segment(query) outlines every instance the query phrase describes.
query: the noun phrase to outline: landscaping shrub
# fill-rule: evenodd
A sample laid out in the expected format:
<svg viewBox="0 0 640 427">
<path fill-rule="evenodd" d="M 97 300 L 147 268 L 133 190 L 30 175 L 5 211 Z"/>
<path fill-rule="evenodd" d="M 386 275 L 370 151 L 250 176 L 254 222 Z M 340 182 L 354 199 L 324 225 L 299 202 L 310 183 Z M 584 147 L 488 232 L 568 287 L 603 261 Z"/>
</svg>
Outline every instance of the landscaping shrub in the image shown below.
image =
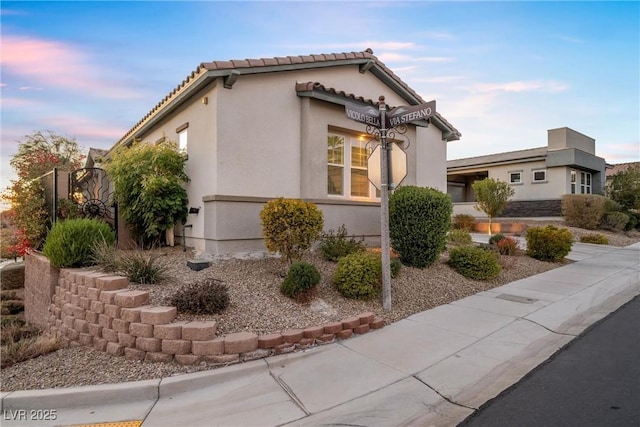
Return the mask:
<svg viewBox="0 0 640 427">
<path fill-rule="evenodd" d="M 60 343 L 54 338 L 44 335 L 39 335 L 29 338 L 24 338 L 2 345 L 1 351 L 1 366 L 3 369 L 11 366 L 17 363 L 50 353 L 60 348 Z"/>
<path fill-rule="evenodd" d="M 465 245 L 472 244 L 472 238 L 468 230 L 462 228 L 458 229 L 453 228 L 455 229 L 450 230 L 448 234 L 448 240 L 450 244 L 457 245 Z"/>
<path fill-rule="evenodd" d="M 347 298 L 360 299 L 369 299 L 378 295 L 380 291 L 382 271 L 380 254 L 375 254 L 368 252 L 356 252 L 339 259 L 333 278 L 333 282 L 341 294 Z"/>
<path fill-rule="evenodd" d="M 141 284 L 153 284 L 158 283 L 166 279 L 168 274 L 168 266 L 161 261 L 159 254 L 140 250 L 122 251 L 117 261 L 117 271 L 121 271 L 125 274 L 129 281 Z"/>
<path fill-rule="evenodd" d="M 625 231 L 628 231 L 640 228 L 640 213 L 638 212 L 629 211 L 625 212 L 629 215 L 629 220 L 626 227 L 625 226 Z"/>
<path fill-rule="evenodd" d="M 18 263 L 10 264 L 3 267 L 0 271 L 0 282 L 3 290 L 10 290 L 22 288 L 24 287 L 25 275 L 25 266 L 23 261 Z"/>
<path fill-rule="evenodd" d="M 402 264 L 419 268 L 423 268 L 432 264 L 446 247 L 447 235 L 450 228 L 452 207 L 451 199 L 448 195 L 436 189 L 412 186 L 403 186 L 394 192 L 389 201 L 389 218 L 391 247 L 399 254 Z"/>
<path fill-rule="evenodd" d="M 605 212 L 606 197 L 598 195 L 576 194 L 567 194 L 562 197 L 562 212 L 564 219 L 566 225 L 576 227 L 587 229 L 596 229 L 599 225 Z"/>
<path fill-rule="evenodd" d="M 20 255 L 16 246 L 17 242 L 17 230 L 10 228 L 4 228 L 0 230 L 0 259 L 15 259 L 20 256 Z"/>
<path fill-rule="evenodd" d="M 498 252 L 502 255 L 512 256 L 519 255 L 520 251 L 517 240 L 513 238 L 509 237 L 505 237 L 498 241 L 496 245 L 498 249 Z"/>
<path fill-rule="evenodd" d="M 19 300 L 7 300 L 0 303 L 1 311 L 0 315 L 14 315 L 20 313 L 24 311 L 24 305 L 23 301 Z"/>
<path fill-rule="evenodd" d="M 466 277 L 479 280 L 486 280 L 494 278 L 500 273 L 501 269 L 497 256 L 493 251 L 487 250 L 471 245 L 467 245 L 454 248 L 450 250 L 448 264 L 456 271 Z"/>
<path fill-rule="evenodd" d="M 527 230 L 527 248 L 526 252 L 529 257 L 544 261 L 551 261 L 555 262 L 560 261 L 568 255 L 571 249 L 573 239 L 571 233 L 565 228 L 560 229 L 552 225 L 544 227 L 532 227 Z"/>
<path fill-rule="evenodd" d="M 288 297 L 295 298 L 304 293 L 312 289 L 320 282 L 321 277 L 317 268 L 311 264 L 303 261 L 299 261 L 292 264 L 289 268 L 288 273 L 280 287 L 282 293 Z"/>
<path fill-rule="evenodd" d="M 401 269 L 402 265 L 400 259 L 396 258 L 392 258 L 390 261 L 390 272 L 391 278 L 396 278 L 399 273 Z"/>
<path fill-rule="evenodd" d="M 102 271 L 111 273 L 119 271 L 121 267 L 120 257 L 121 253 L 117 249 L 115 244 L 111 244 L 104 240 L 100 240 L 95 242 L 92 248 L 92 254 L 91 259 L 93 263 L 99 266 Z"/>
<path fill-rule="evenodd" d="M 260 214 L 263 231 L 263 235 L 267 249 L 271 252 L 279 252 L 285 261 L 290 264 L 294 261 L 300 260 L 305 252 L 311 247 L 322 231 L 324 221 L 322 212 L 317 208 L 315 204 L 297 199 L 277 198 L 266 203 Z"/>
<path fill-rule="evenodd" d="M 353 236 L 348 237 L 345 225 L 344 224 L 339 227 L 337 231 L 331 230 L 327 233 L 323 233 L 319 247 L 322 254 L 325 259 L 331 261 L 338 261 L 338 259 L 349 254 L 365 250 L 365 247 L 363 243 L 364 237 L 358 240 Z"/>
<path fill-rule="evenodd" d="M 583 243 L 600 244 L 607 245 L 609 242 L 608 238 L 605 235 L 597 233 L 593 233 L 582 236 L 579 241 Z"/>
<path fill-rule="evenodd" d="M 469 232 L 473 230 L 475 223 L 475 217 L 471 215 L 467 214 L 457 214 L 453 216 L 452 227 L 454 229 L 460 229 L 469 231 Z"/>
<path fill-rule="evenodd" d="M 115 235 L 108 224 L 101 220 L 82 218 L 84 219 L 74 219 L 58 222 L 54 226 L 46 239 L 43 250 L 43 254 L 48 258 L 53 266 L 58 267 L 80 267 L 91 265 L 92 248 L 97 241 L 103 240 L 112 244 L 115 242 Z"/>
<path fill-rule="evenodd" d="M 222 281 L 214 279 L 208 279 L 201 282 L 190 284 L 185 286 L 175 293 L 171 299 L 171 305 L 175 306 L 179 312 L 186 312 L 196 314 L 218 314 L 228 307 L 230 303 L 227 287 Z"/>
<path fill-rule="evenodd" d="M 492 245 L 497 245 L 497 243 L 501 240 L 505 238 L 505 237 L 502 233 L 498 233 L 494 235 L 492 235 L 489 239 L 489 244 Z"/>
<path fill-rule="evenodd" d="M 629 221 L 629 215 L 622 212 L 609 212 L 604 215 L 600 224 L 600 228 L 607 230 L 615 231 L 619 232 L 624 231 Z"/>
</svg>

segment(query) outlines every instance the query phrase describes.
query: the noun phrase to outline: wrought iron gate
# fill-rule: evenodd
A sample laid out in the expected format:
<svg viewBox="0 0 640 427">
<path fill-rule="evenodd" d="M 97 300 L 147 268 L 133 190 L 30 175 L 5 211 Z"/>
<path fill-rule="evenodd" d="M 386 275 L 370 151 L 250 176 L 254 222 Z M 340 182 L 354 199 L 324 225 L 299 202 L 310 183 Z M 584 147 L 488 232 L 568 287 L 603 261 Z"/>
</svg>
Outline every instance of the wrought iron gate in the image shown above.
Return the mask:
<svg viewBox="0 0 640 427">
<path fill-rule="evenodd" d="M 117 240 L 118 222 L 117 204 L 113 200 L 113 187 L 105 171 L 100 168 L 81 168 L 70 173 L 69 182 L 69 198 L 77 204 L 83 216 L 91 218 L 101 219 L 110 224 L 116 235 Z"/>
</svg>

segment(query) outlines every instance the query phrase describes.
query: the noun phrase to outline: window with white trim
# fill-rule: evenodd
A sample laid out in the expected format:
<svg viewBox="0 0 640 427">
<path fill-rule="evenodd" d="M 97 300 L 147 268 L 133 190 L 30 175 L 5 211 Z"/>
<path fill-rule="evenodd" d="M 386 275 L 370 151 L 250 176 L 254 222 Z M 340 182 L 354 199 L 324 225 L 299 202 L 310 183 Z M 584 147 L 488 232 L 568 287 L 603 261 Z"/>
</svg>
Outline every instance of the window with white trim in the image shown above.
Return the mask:
<svg viewBox="0 0 640 427">
<path fill-rule="evenodd" d="M 546 170 L 534 170 L 533 173 L 533 181 L 534 183 L 539 182 L 546 182 Z"/>
<path fill-rule="evenodd" d="M 577 174 L 576 170 L 571 170 L 570 173 L 570 193 L 572 194 L 576 194 L 577 178 Z"/>
<path fill-rule="evenodd" d="M 180 153 L 187 154 L 188 140 L 188 131 L 189 123 L 187 122 L 180 126 L 175 130 L 178 135 L 178 148 Z"/>
<path fill-rule="evenodd" d="M 366 140 L 360 138 L 334 132 L 330 132 L 327 139 L 327 162 L 328 172 L 327 191 L 330 196 L 339 196 L 347 198 L 372 198 L 376 197 L 375 187 L 368 181 L 367 166 L 367 161 L 370 154 L 370 150 L 366 145 Z"/>
<path fill-rule="evenodd" d="M 522 171 L 515 171 L 513 172 L 509 172 L 509 183 L 512 184 L 521 184 L 522 182 Z"/>
</svg>

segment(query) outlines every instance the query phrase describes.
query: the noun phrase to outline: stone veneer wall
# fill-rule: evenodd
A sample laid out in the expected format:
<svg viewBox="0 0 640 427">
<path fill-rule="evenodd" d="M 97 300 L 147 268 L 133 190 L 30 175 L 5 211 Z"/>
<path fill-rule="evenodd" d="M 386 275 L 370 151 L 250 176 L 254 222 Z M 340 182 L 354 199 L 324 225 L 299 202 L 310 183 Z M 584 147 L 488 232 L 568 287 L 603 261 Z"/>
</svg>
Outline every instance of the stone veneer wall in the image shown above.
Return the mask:
<svg viewBox="0 0 640 427">
<path fill-rule="evenodd" d="M 241 362 L 294 351 L 316 345 L 325 344 L 384 327 L 384 320 L 370 312 L 327 324 L 301 329 L 295 329 L 261 336 L 248 332 L 238 332 L 218 338 L 216 321 L 175 321 L 177 311 L 176 307 L 148 305 L 149 292 L 127 289 L 129 283 L 126 278 L 93 271 L 72 269 L 61 269 L 53 297 L 48 307 L 50 332 L 67 345 L 79 345 L 92 346 L 98 350 L 130 359 L 157 362 L 169 362 L 174 360 L 178 363 L 188 365 L 204 362 L 214 365 Z"/>
<path fill-rule="evenodd" d="M 562 216 L 562 201 L 559 199 L 552 199 L 552 200 L 510 201 L 507 204 L 501 216 L 514 218 L 521 217 L 525 218 L 538 217 L 558 217 Z"/>
</svg>

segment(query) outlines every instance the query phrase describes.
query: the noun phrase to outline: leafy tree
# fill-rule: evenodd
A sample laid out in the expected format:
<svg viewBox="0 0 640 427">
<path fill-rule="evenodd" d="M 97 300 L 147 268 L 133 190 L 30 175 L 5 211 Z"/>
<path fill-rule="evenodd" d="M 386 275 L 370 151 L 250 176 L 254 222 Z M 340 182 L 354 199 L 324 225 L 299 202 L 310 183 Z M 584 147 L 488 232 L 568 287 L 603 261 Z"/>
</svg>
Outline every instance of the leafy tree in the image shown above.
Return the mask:
<svg viewBox="0 0 640 427">
<path fill-rule="evenodd" d="M 124 219 L 129 225 L 134 236 L 147 248 L 159 243 L 163 232 L 178 222 L 186 222 L 188 209 L 188 196 L 183 184 L 190 180 L 184 171 L 185 157 L 179 153 L 175 143 L 167 141 L 159 144 L 140 143 L 129 148 L 125 147 L 116 150 L 104 166 L 114 185 L 114 196 Z"/>
<path fill-rule="evenodd" d="M 634 209 L 640 209 L 640 165 L 633 165 L 624 171 L 615 175 L 611 183 L 607 189 L 608 196 L 627 210 Z"/>
<path fill-rule="evenodd" d="M 46 134 L 40 131 L 37 131 L 30 135 L 26 135 L 24 141 L 19 142 L 18 151 L 12 158 L 10 162 L 16 173 L 20 181 L 27 181 L 41 176 L 49 172 L 55 167 L 65 171 L 71 171 L 79 168 L 84 157 L 81 153 L 78 145 L 74 138 L 69 138 L 60 136 L 48 130 Z"/>
<path fill-rule="evenodd" d="M 10 202 L 15 213 L 14 224 L 19 231 L 20 237 L 20 253 L 21 257 L 30 248 L 41 248 L 48 229 L 51 215 L 47 212 L 44 194 L 44 187 L 38 178 L 56 168 L 62 171 L 70 171 L 80 167 L 83 156 L 79 147 L 74 138 L 60 136 L 50 131 L 45 133 L 38 131 L 24 137 L 24 141 L 19 141 L 17 153 L 11 158 L 10 163 L 19 179 L 12 180 L 8 193 L 3 195 L 4 199 Z"/>
<path fill-rule="evenodd" d="M 474 208 L 487 214 L 489 218 L 489 228 L 488 233 L 493 234 L 491 229 L 493 219 L 502 213 L 508 201 L 515 193 L 509 184 L 503 181 L 491 178 L 487 178 L 472 183 L 472 187 L 475 194 L 477 203 Z"/>
</svg>

